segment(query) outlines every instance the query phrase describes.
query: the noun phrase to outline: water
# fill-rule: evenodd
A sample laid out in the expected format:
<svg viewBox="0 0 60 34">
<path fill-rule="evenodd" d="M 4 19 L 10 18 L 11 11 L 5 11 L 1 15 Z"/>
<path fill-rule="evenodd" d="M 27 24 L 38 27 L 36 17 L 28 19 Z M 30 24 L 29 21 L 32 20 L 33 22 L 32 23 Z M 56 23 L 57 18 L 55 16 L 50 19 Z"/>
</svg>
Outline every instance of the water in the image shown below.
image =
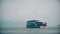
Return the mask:
<svg viewBox="0 0 60 34">
<path fill-rule="evenodd" d="M 59 32 L 59 28 L 28 28 L 20 27 L 22 28 L 14 27 L 10 28 L 12 27 L 8 28 L 2 28 L 1 30 L 1 34 L 60 34 Z"/>
</svg>

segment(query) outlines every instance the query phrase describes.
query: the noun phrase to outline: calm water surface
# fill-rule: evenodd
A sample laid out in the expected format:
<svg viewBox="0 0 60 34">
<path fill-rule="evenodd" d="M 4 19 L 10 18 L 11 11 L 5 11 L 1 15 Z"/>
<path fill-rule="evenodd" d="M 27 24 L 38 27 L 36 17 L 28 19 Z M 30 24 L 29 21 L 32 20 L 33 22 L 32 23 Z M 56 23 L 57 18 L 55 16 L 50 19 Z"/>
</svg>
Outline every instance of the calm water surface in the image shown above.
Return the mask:
<svg viewBox="0 0 60 34">
<path fill-rule="evenodd" d="M 22 28 L 24 27 L 20 28 L 14 27 L 16 28 L 11 27 L 13 28 L 2 28 L 1 30 L 1 34 L 60 34 L 59 32 L 59 28 Z"/>
</svg>

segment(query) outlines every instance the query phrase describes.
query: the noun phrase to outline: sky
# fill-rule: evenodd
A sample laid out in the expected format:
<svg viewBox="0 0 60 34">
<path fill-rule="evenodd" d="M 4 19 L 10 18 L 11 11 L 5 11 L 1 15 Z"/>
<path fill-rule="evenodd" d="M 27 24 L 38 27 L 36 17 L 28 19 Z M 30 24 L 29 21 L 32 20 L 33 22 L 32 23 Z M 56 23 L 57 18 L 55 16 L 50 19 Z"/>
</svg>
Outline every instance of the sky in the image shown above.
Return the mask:
<svg viewBox="0 0 60 34">
<path fill-rule="evenodd" d="M 59 16 L 60 18 L 59 13 L 59 0 L 2 0 L 1 2 L 1 6 L 2 12 L 1 10 L 2 14 L 1 12 L 2 18 L 2 22 L 3 20 L 2 27 L 25 27 L 26 26 L 26 22 L 29 20 L 39 20 L 43 22 L 47 22 L 48 23 L 48 27 L 53 27 L 58 25 L 60 21 L 58 20 L 60 20 Z"/>
</svg>

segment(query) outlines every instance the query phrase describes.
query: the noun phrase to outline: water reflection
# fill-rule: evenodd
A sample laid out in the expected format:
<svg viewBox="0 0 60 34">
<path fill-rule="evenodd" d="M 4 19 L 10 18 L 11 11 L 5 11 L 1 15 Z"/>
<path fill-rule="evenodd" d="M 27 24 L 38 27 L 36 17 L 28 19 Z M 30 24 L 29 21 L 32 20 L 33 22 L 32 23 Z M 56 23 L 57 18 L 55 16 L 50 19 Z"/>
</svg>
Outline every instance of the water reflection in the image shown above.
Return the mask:
<svg viewBox="0 0 60 34">
<path fill-rule="evenodd" d="M 1 31 L 2 34 L 59 34 L 59 29 L 57 28 L 2 28 Z"/>
</svg>

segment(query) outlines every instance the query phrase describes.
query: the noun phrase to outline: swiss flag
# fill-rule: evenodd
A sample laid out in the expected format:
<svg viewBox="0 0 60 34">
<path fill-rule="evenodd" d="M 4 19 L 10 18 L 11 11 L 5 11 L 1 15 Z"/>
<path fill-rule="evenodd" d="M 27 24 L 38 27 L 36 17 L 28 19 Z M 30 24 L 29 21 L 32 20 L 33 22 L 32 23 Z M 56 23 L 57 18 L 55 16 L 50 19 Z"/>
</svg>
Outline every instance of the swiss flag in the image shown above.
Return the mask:
<svg viewBox="0 0 60 34">
<path fill-rule="evenodd" d="M 45 26 L 47 26 L 47 22 L 45 22 Z"/>
</svg>

